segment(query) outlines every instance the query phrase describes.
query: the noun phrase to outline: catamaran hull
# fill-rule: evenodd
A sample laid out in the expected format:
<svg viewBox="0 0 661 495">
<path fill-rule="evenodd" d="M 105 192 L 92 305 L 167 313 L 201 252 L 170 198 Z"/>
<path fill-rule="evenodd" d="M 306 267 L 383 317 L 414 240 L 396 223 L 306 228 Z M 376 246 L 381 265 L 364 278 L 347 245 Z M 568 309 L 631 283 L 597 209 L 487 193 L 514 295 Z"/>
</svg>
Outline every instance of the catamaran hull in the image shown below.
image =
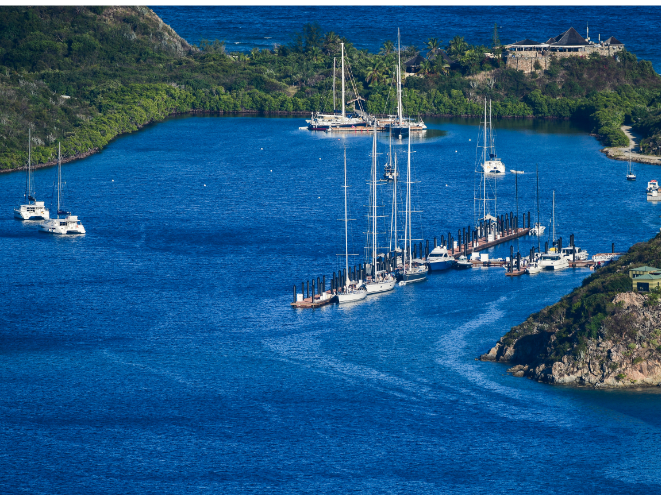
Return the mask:
<svg viewBox="0 0 661 495">
<path fill-rule="evenodd" d="M 29 211 L 25 208 L 14 208 L 14 218 L 20 220 L 49 220 L 49 210 L 45 209 L 34 209 L 34 211 Z"/>
<path fill-rule="evenodd" d="M 369 129 L 368 124 L 366 123 L 358 123 L 354 124 L 341 124 L 337 125 L 327 124 L 311 124 L 307 127 L 311 131 L 344 131 L 365 130 Z"/>
</svg>

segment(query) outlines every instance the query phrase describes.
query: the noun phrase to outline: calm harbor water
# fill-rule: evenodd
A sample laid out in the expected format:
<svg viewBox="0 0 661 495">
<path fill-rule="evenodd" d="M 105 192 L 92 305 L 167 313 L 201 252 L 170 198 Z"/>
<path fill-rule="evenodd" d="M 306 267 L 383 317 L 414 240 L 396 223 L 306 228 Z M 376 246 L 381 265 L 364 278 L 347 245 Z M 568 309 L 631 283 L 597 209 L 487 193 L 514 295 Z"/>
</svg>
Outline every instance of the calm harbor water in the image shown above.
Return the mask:
<svg viewBox="0 0 661 495">
<path fill-rule="evenodd" d="M 506 366 L 474 360 L 510 328 L 579 285 L 589 270 L 569 270 L 510 279 L 501 268 L 434 274 L 426 282 L 367 299 L 365 303 L 310 311 L 290 309 L 291 285 L 339 269 L 336 254 L 343 251 L 342 152 L 347 148 L 354 253 L 362 249 L 371 139 L 363 134 L 339 136 L 297 130 L 301 119 L 230 117 L 175 118 L 118 139 L 96 156 L 63 166 L 69 208 L 83 220 L 87 236 L 59 239 L 38 233 L 35 226 L 13 220 L 11 208 L 22 198 L 24 174 L 0 175 L 0 269 L 3 274 L 0 299 L 0 490 L 4 493 L 334 493 L 348 490 L 369 493 L 500 493 L 513 491 L 554 493 L 657 492 L 661 489 L 660 451 L 661 395 L 656 391 L 593 391 L 547 386 L 505 374 Z M 661 175 L 661 169 L 637 164 L 638 182 L 625 181 L 626 163 L 606 160 L 594 139 L 569 124 L 498 122 L 497 144 L 507 169 L 525 170 L 519 181 L 520 210 L 535 209 L 534 168 L 539 164 L 543 222 L 548 223 L 552 190 L 556 191 L 558 231 L 566 240 L 574 232 L 578 245 L 592 253 L 625 248 L 659 232 L 661 208 L 645 203 L 644 183 Z M 419 226 L 429 240 L 472 222 L 476 126 L 463 120 L 435 120 L 428 124 L 446 134 L 413 142 Z M 513 175 L 499 180 L 499 212 L 514 209 Z M 55 168 L 35 172 L 38 198 L 50 197 Z M 491 256 L 506 256 L 509 244 L 490 251 Z M 534 241 L 523 238 L 519 248 L 526 253 Z M 387 142 L 381 136 L 378 150 L 384 154 Z M 396 145 L 402 161 L 405 144 Z"/>
<path fill-rule="evenodd" d="M 272 49 L 274 44 L 290 44 L 294 31 L 300 31 L 305 23 L 318 22 L 325 31 L 333 31 L 348 38 L 358 48 L 377 52 L 385 40 L 396 40 L 397 28 L 401 29 L 402 45 L 415 45 L 421 49 L 428 37 L 435 37 L 445 44 L 456 35 L 463 36 L 470 43 L 491 46 L 494 23 L 498 24 L 500 40 L 504 43 L 511 43 L 529 38 L 542 43 L 573 26 L 582 36 L 587 37 L 587 26 L 592 40 L 604 39 L 614 36 L 640 57 L 652 61 L 657 72 L 661 71 L 661 58 L 657 49 L 658 27 L 661 22 L 661 7 L 648 5 L 622 6 L 481 6 L 436 6 L 432 7 L 366 6 L 306 6 L 302 7 L 278 6 L 223 7 L 219 6 L 180 7 L 174 6 L 151 7 L 158 15 L 188 41 L 197 44 L 203 39 L 225 41 L 228 51 L 249 51 L 254 47 Z"/>
</svg>

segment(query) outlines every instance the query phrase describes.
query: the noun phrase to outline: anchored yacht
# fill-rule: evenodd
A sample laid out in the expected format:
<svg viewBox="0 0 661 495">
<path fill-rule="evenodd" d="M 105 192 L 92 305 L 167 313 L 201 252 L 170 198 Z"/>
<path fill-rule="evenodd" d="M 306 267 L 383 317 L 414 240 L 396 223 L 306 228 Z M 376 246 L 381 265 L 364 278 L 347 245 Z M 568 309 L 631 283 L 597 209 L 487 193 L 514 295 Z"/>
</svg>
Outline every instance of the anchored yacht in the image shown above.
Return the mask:
<svg viewBox="0 0 661 495">
<path fill-rule="evenodd" d="M 44 202 L 36 201 L 35 194 L 33 188 L 33 181 L 31 169 L 31 130 L 29 130 L 29 148 L 27 169 L 26 176 L 26 188 L 25 197 L 27 200 L 27 204 L 20 205 L 14 209 L 14 218 L 21 220 L 46 220 L 50 218 L 49 209 L 45 207 Z"/>
<path fill-rule="evenodd" d="M 61 235 L 80 234 L 85 234 L 86 230 L 77 216 L 73 216 L 70 212 L 62 210 L 60 206 L 61 190 L 61 161 L 60 146 L 58 143 L 58 172 L 57 195 L 57 217 L 43 222 L 39 227 L 41 232 Z M 65 218 L 60 218 L 60 215 L 65 215 Z"/>
</svg>

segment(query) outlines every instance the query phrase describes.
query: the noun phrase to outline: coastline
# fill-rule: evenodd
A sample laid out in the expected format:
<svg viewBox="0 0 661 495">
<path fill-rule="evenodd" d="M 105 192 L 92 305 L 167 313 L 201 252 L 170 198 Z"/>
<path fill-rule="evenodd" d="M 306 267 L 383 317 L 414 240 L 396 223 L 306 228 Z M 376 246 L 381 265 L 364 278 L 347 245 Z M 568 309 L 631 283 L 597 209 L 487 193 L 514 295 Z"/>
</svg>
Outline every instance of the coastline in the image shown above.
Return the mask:
<svg viewBox="0 0 661 495">
<path fill-rule="evenodd" d="M 622 125 L 621 129 L 629 139 L 630 143 L 630 148 L 618 147 L 607 147 L 600 150 L 601 152 L 605 154 L 608 158 L 621 161 L 628 161 L 629 159 L 633 162 L 656 165 L 661 165 L 661 156 L 649 155 L 640 154 L 640 146 L 639 148 L 640 137 L 634 134 L 631 130 L 631 126 Z"/>
</svg>

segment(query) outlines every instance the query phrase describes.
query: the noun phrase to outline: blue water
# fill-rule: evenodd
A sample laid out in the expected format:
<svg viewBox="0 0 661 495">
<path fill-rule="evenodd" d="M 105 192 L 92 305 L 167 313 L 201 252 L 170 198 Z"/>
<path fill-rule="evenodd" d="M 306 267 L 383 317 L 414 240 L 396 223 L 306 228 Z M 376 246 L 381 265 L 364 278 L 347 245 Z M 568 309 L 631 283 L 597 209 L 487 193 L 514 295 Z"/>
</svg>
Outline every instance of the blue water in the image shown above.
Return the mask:
<svg viewBox="0 0 661 495">
<path fill-rule="evenodd" d="M 182 7 L 172 6 L 151 7 L 158 15 L 188 41 L 197 44 L 203 39 L 226 41 L 228 51 L 248 51 L 254 47 L 266 48 L 289 43 L 295 31 L 300 31 L 305 23 L 318 22 L 324 31 L 333 31 L 348 38 L 357 48 L 376 52 L 385 40 L 397 40 L 397 28 L 401 29 L 402 46 L 416 45 L 420 50 L 429 37 L 436 37 L 445 44 L 456 35 L 464 36 L 469 43 L 491 46 L 494 24 L 498 23 L 500 42 L 510 43 L 528 38 L 542 42 L 563 32 L 572 26 L 585 38 L 589 27 L 590 39 L 597 41 L 600 34 L 602 41 L 613 35 L 639 57 L 652 61 L 657 72 L 661 71 L 661 56 L 658 50 L 658 27 L 661 23 L 661 8 L 657 6 L 639 6 L 615 6 L 554 6 L 441 6 L 431 7 L 361 6 L 303 7 L 279 6 L 222 7 L 216 6 Z"/>
<path fill-rule="evenodd" d="M 661 395 L 656 391 L 593 391 L 550 386 L 507 375 L 505 365 L 474 361 L 511 327 L 579 285 L 589 270 L 570 270 L 509 279 L 500 268 L 434 274 L 424 283 L 399 288 L 356 305 L 297 311 L 290 308 L 291 285 L 339 269 L 335 254 L 342 252 L 342 152 L 346 145 L 354 252 L 361 252 L 371 143 L 366 135 L 339 137 L 297 130 L 301 119 L 192 117 L 172 119 L 118 139 L 98 155 L 63 166 L 69 208 L 82 219 L 88 233 L 78 238 L 57 238 L 37 233 L 35 226 L 13 220 L 11 209 L 22 197 L 24 175 L 0 174 L 0 273 L 0 447 L 0 493 L 339 493 L 652 493 L 661 491 Z M 625 181 L 626 163 L 606 160 L 594 139 L 569 125 L 500 122 L 496 141 L 506 167 L 525 171 L 519 182 L 520 210 L 534 209 L 534 166 L 539 164 L 543 222 L 548 222 L 552 189 L 556 191 L 558 231 L 566 239 L 574 232 L 578 245 L 590 252 L 624 249 L 659 232 L 661 209 L 645 202 L 644 183 L 659 176 L 659 168 L 637 164 L 638 183 Z M 462 120 L 429 121 L 447 135 L 413 142 L 417 205 L 423 212 L 416 221 L 428 240 L 471 223 L 476 126 Z M 499 181 L 500 212 L 514 208 L 513 175 Z M 38 197 L 48 197 L 56 171 L 51 168 L 35 172 Z M 509 244 L 490 251 L 491 256 L 506 256 Z M 524 238 L 519 247 L 525 254 L 533 241 Z"/>
</svg>

